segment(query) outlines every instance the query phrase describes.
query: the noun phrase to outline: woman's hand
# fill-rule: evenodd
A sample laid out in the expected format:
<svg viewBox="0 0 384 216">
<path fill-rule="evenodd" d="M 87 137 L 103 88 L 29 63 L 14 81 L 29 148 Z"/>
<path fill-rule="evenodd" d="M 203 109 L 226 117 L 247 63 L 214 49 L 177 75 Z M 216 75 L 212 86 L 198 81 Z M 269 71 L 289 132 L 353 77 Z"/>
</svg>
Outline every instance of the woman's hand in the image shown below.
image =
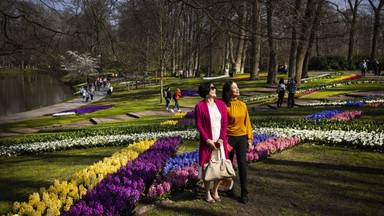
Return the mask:
<svg viewBox="0 0 384 216">
<path fill-rule="evenodd" d="M 216 149 L 215 142 L 214 144 L 213 140 L 209 140 L 211 139 L 207 140 L 206 144 L 212 149 L 210 150 L 215 150 Z"/>
<path fill-rule="evenodd" d="M 248 145 L 248 149 L 247 147 L 248 151 L 253 147 L 251 146 L 253 146 L 251 141 L 250 143 L 249 141 Z"/>
<path fill-rule="evenodd" d="M 220 146 L 223 145 L 223 141 L 220 137 L 217 141 L 217 143 L 221 144 L 220 145 Z"/>
</svg>

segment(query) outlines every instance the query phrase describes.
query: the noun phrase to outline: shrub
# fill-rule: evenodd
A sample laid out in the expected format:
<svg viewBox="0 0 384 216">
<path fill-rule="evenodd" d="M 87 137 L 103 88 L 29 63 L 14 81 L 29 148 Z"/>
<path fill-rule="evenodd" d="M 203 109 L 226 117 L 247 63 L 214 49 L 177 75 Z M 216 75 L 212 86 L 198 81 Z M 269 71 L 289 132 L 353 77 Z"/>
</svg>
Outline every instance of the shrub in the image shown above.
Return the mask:
<svg viewBox="0 0 384 216">
<path fill-rule="evenodd" d="M 343 70 L 347 69 L 349 64 L 345 58 L 340 56 L 318 56 L 310 58 L 310 60 L 308 68 L 310 70 L 331 70 L 329 69 L 336 70 Z"/>
</svg>

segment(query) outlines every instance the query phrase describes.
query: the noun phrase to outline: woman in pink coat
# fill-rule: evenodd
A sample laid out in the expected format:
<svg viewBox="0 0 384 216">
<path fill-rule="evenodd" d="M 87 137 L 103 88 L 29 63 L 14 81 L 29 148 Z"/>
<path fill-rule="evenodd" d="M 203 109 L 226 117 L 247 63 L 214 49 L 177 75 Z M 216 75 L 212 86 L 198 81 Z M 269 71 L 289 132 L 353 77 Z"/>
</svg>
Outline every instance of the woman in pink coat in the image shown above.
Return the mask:
<svg viewBox="0 0 384 216">
<path fill-rule="evenodd" d="M 226 131 L 228 123 L 226 106 L 224 102 L 216 98 L 216 88 L 211 82 L 204 82 L 199 86 L 198 93 L 204 99 L 195 106 L 195 121 L 197 129 L 200 134 L 199 157 L 199 162 L 200 170 L 204 164 L 209 162 L 212 156 L 212 151 L 217 148 L 220 148 L 220 145 L 223 145 L 226 159 L 228 158 L 227 139 Z M 220 180 L 216 180 L 213 187 L 212 196 L 209 189 L 210 187 L 210 182 L 204 181 L 205 193 L 205 200 L 210 203 L 222 201 L 221 200 L 218 194 L 218 189 L 220 184 Z"/>
</svg>

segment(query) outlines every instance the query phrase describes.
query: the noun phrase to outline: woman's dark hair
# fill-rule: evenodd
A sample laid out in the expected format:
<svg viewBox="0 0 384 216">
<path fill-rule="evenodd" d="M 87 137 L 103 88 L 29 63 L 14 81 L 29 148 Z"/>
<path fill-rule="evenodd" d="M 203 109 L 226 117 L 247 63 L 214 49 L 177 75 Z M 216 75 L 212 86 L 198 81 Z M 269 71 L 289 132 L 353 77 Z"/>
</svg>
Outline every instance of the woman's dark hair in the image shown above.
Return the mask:
<svg viewBox="0 0 384 216">
<path fill-rule="evenodd" d="M 281 78 L 279 82 L 279 84 L 285 83 L 284 82 L 284 78 Z"/>
<path fill-rule="evenodd" d="M 222 99 L 224 102 L 228 107 L 230 106 L 231 94 L 231 87 L 234 82 L 231 80 L 229 80 L 225 82 L 223 86 L 222 97 Z"/>
<path fill-rule="evenodd" d="M 198 93 L 200 97 L 205 98 L 207 98 L 205 97 L 209 94 L 211 85 L 213 83 L 209 82 L 205 82 L 201 83 L 198 89 Z"/>
</svg>

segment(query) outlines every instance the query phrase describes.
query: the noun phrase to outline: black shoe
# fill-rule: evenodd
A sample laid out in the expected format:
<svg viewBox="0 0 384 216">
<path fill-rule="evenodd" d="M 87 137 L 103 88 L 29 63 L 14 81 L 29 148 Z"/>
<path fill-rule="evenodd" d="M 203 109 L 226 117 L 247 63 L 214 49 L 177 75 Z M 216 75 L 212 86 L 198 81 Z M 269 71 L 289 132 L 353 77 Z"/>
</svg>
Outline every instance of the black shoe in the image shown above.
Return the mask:
<svg viewBox="0 0 384 216">
<path fill-rule="evenodd" d="M 233 187 L 231 190 L 226 191 L 226 195 L 229 197 L 234 198 L 236 197 L 235 192 Z"/>
<path fill-rule="evenodd" d="M 240 199 L 240 203 L 241 202 L 245 204 L 249 201 L 249 199 L 247 195 L 242 195 Z"/>
</svg>

